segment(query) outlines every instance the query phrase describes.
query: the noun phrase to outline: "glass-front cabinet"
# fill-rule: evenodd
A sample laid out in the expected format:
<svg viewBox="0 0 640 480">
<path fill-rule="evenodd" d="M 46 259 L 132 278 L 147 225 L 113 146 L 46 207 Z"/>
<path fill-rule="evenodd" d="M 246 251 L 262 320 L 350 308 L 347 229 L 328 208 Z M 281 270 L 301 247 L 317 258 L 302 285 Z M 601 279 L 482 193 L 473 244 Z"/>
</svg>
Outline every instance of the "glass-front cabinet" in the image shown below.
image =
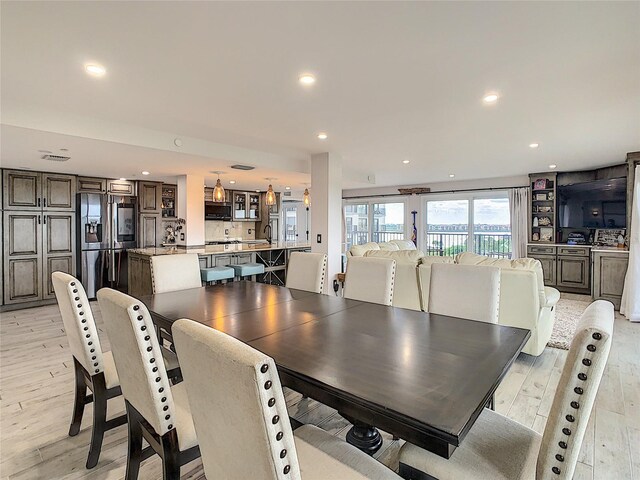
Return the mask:
<svg viewBox="0 0 640 480">
<path fill-rule="evenodd" d="M 233 220 L 241 220 L 256 221 L 260 219 L 260 194 L 256 192 L 255 193 L 247 192 L 233 191 Z"/>
</svg>

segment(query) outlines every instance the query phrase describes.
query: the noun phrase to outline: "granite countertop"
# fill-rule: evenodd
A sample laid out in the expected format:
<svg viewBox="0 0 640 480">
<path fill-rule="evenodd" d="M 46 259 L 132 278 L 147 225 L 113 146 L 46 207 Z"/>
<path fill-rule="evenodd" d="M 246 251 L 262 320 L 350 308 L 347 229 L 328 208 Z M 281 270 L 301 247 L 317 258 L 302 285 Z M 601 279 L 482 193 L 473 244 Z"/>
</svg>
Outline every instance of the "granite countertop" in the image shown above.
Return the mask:
<svg viewBox="0 0 640 480">
<path fill-rule="evenodd" d="M 195 248 L 187 248 L 174 246 L 168 247 L 153 247 L 129 249 L 128 252 L 135 254 L 150 256 L 163 255 L 194 253 L 201 255 L 210 255 L 236 253 L 250 253 L 259 251 L 287 249 L 310 248 L 311 244 L 307 242 L 278 242 L 270 244 L 239 244 L 211 245 Z"/>
</svg>

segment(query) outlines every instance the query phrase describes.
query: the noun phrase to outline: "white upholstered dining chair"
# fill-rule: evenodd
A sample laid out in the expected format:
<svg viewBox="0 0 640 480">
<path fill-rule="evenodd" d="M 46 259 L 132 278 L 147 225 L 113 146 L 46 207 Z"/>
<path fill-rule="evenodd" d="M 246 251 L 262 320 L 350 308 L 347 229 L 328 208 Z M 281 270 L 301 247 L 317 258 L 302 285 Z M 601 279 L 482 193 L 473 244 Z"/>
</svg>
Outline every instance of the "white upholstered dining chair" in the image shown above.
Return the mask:
<svg viewBox="0 0 640 480">
<path fill-rule="evenodd" d="M 53 272 L 51 280 L 74 362 L 75 384 L 75 395 L 73 413 L 69 432 L 69 436 L 76 436 L 80 430 L 85 405 L 93 402 L 93 417 L 91 441 L 86 467 L 93 468 L 98 462 L 105 432 L 126 423 L 126 415 L 107 420 L 107 400 L 121 395 L 120 383 L 111 351 L 103 352 L 92 310 L 83 286 L 78 279 L 64 272 Z M 163 348 L 163 359 L 172 377 L 179 376 L 178 359 L 173 352 Z M 87 395 L 87 388 L 91 391 L 93 395 Z"/>
<path fill-rule="evenodd" d="M 171 385 L 164 364 L 160 361 L 162 348 L 158 341 L 150 314 L 142 302 L 121 292 L 104 287 L 97 294 L 101 310 L 110 321 L 105 322 L 108 332 L 126 406 L 128 422 L 128 448 L 126 480 L 136 480 L 141 461 L 154 451 L 162 458 L 164 480 L 179 480 L 181 466 L 199 457 L 199 450 L 184 383 Z M 143 451 L 142 446 L 143 437 L 150 445 Z"/>
<path fill-rule="evenodd" d="M 386 258 L 363 257 L 350 257 L 347 263 L 345 278 L 344 297 L 346 298 L 385 305 L 392 306 L 396 266 L 395 260 Z"/>
<path fill-rule="evenodd" d="M 286 276 L 286 287 L 290 288 L 318 293 L 322 293 L 323 291 L 326 272 L 327 260 L 327 255 L 319 253 L 296 252 L 292 252 L 289 258 Z"/>
<path fill-rule="evenodd" d="M 159 255 L 150 257 L 150 262 L 153 294 L 162 293 L 202 287 L 200 270 L 200 266 L 198 254 L 194 253 L 187 253 L 185 254 L 179 254 Z"/>
<path fill-rule="evenodd" d="M 293 435 L 276 366 L 273 359 L 232 337 L 209 327 L 184 318 L 174 323 L 173 330 L 198 437 L 206 476 L 211 479 L 242 480 L 252 479 L 269 480 L 301 480 L 400 479 L 397 475 L 366 454 L 317 427 L 309 425 L 301 426 Z"/>
<path fill-rule="evenodd" d="M 442 263 L 434 263 L 431 268 L 428 312 L 438 314 L 491 323 L 497 323 L 499 311 L 500 271 L 497 267 L 461 265 Z"/>
<path fill-rule="evenodd" d="M 475 424 L 451 457 L 447 460 L 408 443 L 403 446 L 399 455 L 400 473 L 403 478 L 417 480 L 437 478 L 443 480 L 470 478 L 481 480 L 536 480 L 549 479 L 572 480 L 587 425 L 611 347 L 614 321 L 613 304 L 599 299 L 586 309 L 579 323 L 563 368 L 543 435 L 491 410 L 484 409 Z"/>
</svg>

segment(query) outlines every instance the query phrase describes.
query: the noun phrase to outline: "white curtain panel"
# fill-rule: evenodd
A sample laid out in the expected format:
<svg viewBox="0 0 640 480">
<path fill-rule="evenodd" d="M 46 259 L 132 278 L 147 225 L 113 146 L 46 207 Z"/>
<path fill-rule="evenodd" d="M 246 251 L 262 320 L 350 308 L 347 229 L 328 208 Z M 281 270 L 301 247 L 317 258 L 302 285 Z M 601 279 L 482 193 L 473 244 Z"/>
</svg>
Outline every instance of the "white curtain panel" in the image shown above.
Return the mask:
<svg viewBox="0 0 640 480">
<path fill-rule="evenodd" d="M 634 192 L 631 208 L 631 230 L 629 234 L 629 263 L 622 298 L 620 312 L 633 322 L 640 322 L 640 166 L 636 166 Z"/>
<path fill-rule="evenodd" d="M 511 231 L 512 259 L 522 258 L 526 257 L 527 252 L 528 228 L 528 208 L 530 200 L 530 189 L 527 187 L 514 188 L 509 190 L 510 217 L 511 225 Z"/>
</svg>

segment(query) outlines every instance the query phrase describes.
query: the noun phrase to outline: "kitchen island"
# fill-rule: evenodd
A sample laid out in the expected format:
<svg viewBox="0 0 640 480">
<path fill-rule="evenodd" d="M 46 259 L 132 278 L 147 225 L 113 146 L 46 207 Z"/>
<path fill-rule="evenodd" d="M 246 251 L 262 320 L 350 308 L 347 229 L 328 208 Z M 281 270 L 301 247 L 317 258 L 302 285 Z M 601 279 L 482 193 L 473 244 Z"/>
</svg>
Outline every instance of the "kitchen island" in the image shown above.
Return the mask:
<svg viewBox="0 0 640 480">
<path fill-rule="evenodd" d="M 193 248 L 186 248 L 177 246 L 137 248 L 128 250 L 128 275 L 129 295 L 138 296 L 153 294 L 152 287 L 150 261 L 150 257 L 158 255 L 171 255 L 191 253 L 196 253 L 199 257 L 201 268 L 252 263 L 261 263 L 265 265 L 265 273 L 257 276 L 259 282 L 284 286 L 286 277 L 286 270 L 290 253 L 296 251 L 310 251 L 312 246 L 308 243 L 294 242 L 280 242 L 276 243 L 248 243 L 217 245 L 210 245 Z"/>
</svg>

